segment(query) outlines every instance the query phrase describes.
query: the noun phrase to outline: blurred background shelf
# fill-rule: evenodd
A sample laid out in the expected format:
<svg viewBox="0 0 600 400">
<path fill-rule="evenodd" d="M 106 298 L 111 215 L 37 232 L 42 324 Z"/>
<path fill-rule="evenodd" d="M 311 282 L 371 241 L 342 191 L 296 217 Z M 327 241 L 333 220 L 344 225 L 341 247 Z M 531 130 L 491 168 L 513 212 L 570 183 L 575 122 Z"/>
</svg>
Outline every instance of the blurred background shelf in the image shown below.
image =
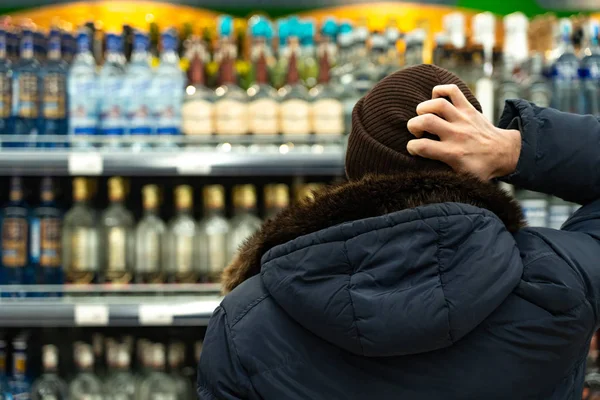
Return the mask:
<svg viewBox="0 0 600 400">
<path fill-rule="evenodd" d="M 206 326 L 214 310 L 221 302 L 219 295 L 220 286 L 216 284 L 138 285 L 118 287 L 106 285 L 75 286 L 71 285 L 40 286 L 34 285 L 29 287 L 1 286 L 0 311 L 0 327 L 120 327 L 153 326 Z M 18 294 L 28 297 L 6 297 Z"/>
</svg>

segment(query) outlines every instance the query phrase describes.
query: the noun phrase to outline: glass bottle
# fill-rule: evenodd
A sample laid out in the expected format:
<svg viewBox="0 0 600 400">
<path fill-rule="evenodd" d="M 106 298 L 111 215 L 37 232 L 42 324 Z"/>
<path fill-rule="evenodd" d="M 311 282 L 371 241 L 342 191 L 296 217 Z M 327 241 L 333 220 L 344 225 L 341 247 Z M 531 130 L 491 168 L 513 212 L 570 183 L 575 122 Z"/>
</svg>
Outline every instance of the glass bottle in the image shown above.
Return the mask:
<svg viewBox="0 0 600 400">
<path fill-rule="evenodd" d="M 157 185 L 147 185 L 142 188 L 144 216 L 138 224 L 136 230 L 136 249 L 135 280 L 139 283 L 162 283 L 164 279 L 164 258 L 165 234 L 166 228 L 165 224 L 158 214 L 159 205 L 159 194 Z"/>
<path fill-rule="evenodd" d="M 281 100 L 280 109 L 280 127 L 283 135 L 307 135 L 311 133 L 310 112 L 311 108 L 310 106 L 308 92 L 305 87 L 301 84 L 297 66 L 297 62 L 299 51 L 296 38 L 291 38 L 289 45 L 290 53 L 288 63 L 288 69 L 286 81 L 288 84 L 279 90 Z"/>
<path fill-rule="evenodd" d="M 166 146 L 171 147 L 174 143 L 168 138 L 171 136 L 176 136 L 180 134 L 181 123 L 182 117 L 181 110 L 183 99 L 185 82 L 183 73 L 180 67 L 180 60 L 177 51 L 177 37 L 176 32 L 172 29 L 168 29 L 162 33 L 161 37 L 162 51 L 160 57 L 160 63 L 155 73 L 153 87 L 154 116 L 157 126 L 156 133 L 163 138 L 162 140 Z"/>
<path fill-rule="evenodd" d="M 13 368 L 12 377 L 10 383 L 12 398 L 16 400 L 29 400 L 31 395 L 31 386 L 30 381 L 27 375 L 27 346 L 26 339 L 22 337 L 17 337 L 13 342 L 13 352 L 12 356 L 13 362 Z"/>
<path fill-rule="evenodd" d="M 34 211 L 34 215 L 31 226 L 31 257 L 33 266 L 36 270 L 37 281 L 39 284 L 54 285 L 61 285 L 64 281 L 64 275 L 62 267 L 61 247 L 62 241 L 61 235 L 62 227 L 62 214 L 55 202 L 54 182 L 50 177 L 44 177 L 41 183 L 41 200 L 40 204 Z"/>
<path fill-rule="evenodd" d="M 524 216 L 527 221 L 529 226 L 536 227 L 548 227 L 548 197 L 544 194 L 526 190 L 522 190 L 517 193 L 517 199 L 520 203 L 523 211 Z"/>
<path fill-rule="evenodd" d="M 553 83 L 553 98 L 552 96 L 553 107 L 565 112 L 578 113 L 579 82 L 578 75 L 579 61 L 575 53 L 572 38 L 573 28 L 572 23 L 569 19 L 565 18 L 559 21 L 559 25 L 560 41 L 557 47 L 557 51 L 559 55 L 554 64 L 552 69 Z"/>
<path fill-rule="evenodd" d="M 8 57 L 7 46 L 7 34 L 6 30 L 0 27 L 0 135 L 8 135 L 12 133 L 12 120 L 11 116 L 12 98 L 12 64 Z"/>
<path fill-rule="evenodd" d="M 345 131 L 344 124 L 344 111 L 342 102 L 340 101 L 331 84 L 329 75 L 330 67 L 330 60 L 333 56 L 330 52 L 330 47 L 324 42 L 318 49 L 319 63 L 318 85 L 309 91 L 312 98 L 311 103 L 312 131 L 317 135 L 343 135 Z"/>
<path fill-rule="evenodd" d="M 93 147 L 92 136 L 96 134 L 98 122 L 97 76 L 95 59 L 91 51 L 91 42 L 90 33 L 87 28 L 83 28 L 78 32 L 77 39 L 77 53 L 71 65 L 68 77 L 68 88 L 69 130 L 72 146 L 79 148 L 88 148 Z"/>
<path fill-rule="evenodd" d="M 387 26 L 384 33 L 385 38 L 387 42 L 386 71 L 385 75 L 388 75 L 397 71 L 401 68 L 400 60 L 400 56 L 398 50 L 398 42 L 400 38 L 400 33 L 397 27 L 397 20 L 394 18 L 390 18 L 388 21 Z"/>
<path fill-rule="evenodd" d="M 254 63 L 255 78 L 255 82 L 247 91 L 249 97 L 248 114 L 249 132 L 255 135 L 276 135 L 280 132 L 279 123 L 279 101 L 276 90 L 269 83 L 268 58 L 272 57 L 270 48 L 267 41 L 268 35 L 267 29 L 261 29 L 263 23 L 259 22 L 254 26 L 252 35 L 254 40 L 251 52 L 251 56 Z"/>
<path fill-rule="evenodd" d="M 215 130 L 218 135 L 243 135 L 248 133 L 248 109 L 247 105 L 248 99 L 247 93 L 236 84 L 235 63 L 237 56 L 237 48 L 231 37 L 232 31 L 230 19 L 223 18 L 221 22 L 220 31 L 220 48 L 217 54 L 217 58 L 220 63 L 220 75 L 221 85 L 215 91 L 217 97 L 215 105 Z"/>
<path fill-rule="evenodd" d="M 101 381 L 94 373 L 93 367 L 94 363 L 94 356 L 90 345 L 83 343 L 76 343 L 74 347 L 75 359 L 75 363 L 77 372 L 75 378 L 69 383 L 69 400 L 103 400 L 103 386 Z"/>
<path fill-rule="evenodd" d="M 229 222 L 224 218 L 225 204 L 225 195 L 224 188 L 220 185 L 214 185 L 210 186 L 206 186 L 203 191 L 204 207 L 204 217 L 200 222 L 198 228 L 198 233 L 200 264 L 202 274 L 209 282 L 218 282 L 221 274 L 227 263 L 227 236 L 229 232 Z"/>
<path fill-rule="evenodd" d="M 215 131 L 213 122 L 214 104 L 215 99 L 214 92 L 205 86 L 205 63 L 209 60 L 209 56 L 204 44 L 199 37 L 193 36 L 190 40 L 190 44 L 187 51 L 186 58 L 190 60 L 189 77 L 189 84 L 186 89 L 182 111 L 183 119 L 182 130 L 185 135 L 204 135 L 208 136 L 212 135 Z"/>
<path fill-rule="evenodd" d="M 15 119 L 15 134 L 20 136 L 27 137 L 23 142 L 13 143 L 7 147 L 31 147 L 35 146 L 35 141 L 39 132 L 40 124 L 40 73 L 41 71 L 39 62 L 35 59 L 33 49 L 33 30 L 27 27 L 22 30 L 19 61 L 15 65 L 13 73 L 13 115 Z"/>
<path fill-rule="evenodd" d="M 233 190 L 234 216 L 231 221 L 230 226 L 230 232 L 228 240 L 229 256 L 229 260 L 231 260 L 245 240 L 261 228 L 262 222 L 256 215 L 256 191 L 253 185 L 248 184 L 235 186 Z"/>
<path fill-rule="evenodd" d="M 298 34 L 300 42 L 300 58 L 297 60 L 300 77 L 305 87 L 310 88 L 314 87 L 317 83 L 318 71 L 318 63 L 315 54 L 315 22 L 309 19 L 300 22 L 298 25 L 299 32 Z"/>
<path fill-rule="evenodd" d="M 88 184 L 85 178 L 75 178 L 73 182 L 73 197 L 74 205 L 65 215 L 63 223 L 63 243 L 62 247 L 63 263 L 67 282 L 84 284 L 97 283 L 99 271 L 99 261 L 98 257 L 99 237 L 95 212 L 90 207 L 88 203 L 90 199 Z"/>
<path fill-rule="evenodd" d="M 104 383 L 104 400 L 134 400 L 136 397 L 136 381 L 130 369 L 130 355 L 124 345 L 114 343 L 110 351 L 116 353 L 110 359 L 109 369 L 110 373 L 108 378 Z"/>
<path fill-rule="evenodd" d="M 540 53 L 534 53 L 531 58 L 530 71 L 528 85 L 527 99 L 540 107 L 550 107 L 551 102 L 552 90 L 550 85 L 547 79 L 544 75 L 544 56 Z"/>
<path fill-rule="evenodd" d="M 170 377 L 165 372 L 165 349 L 163 344 L 153 344 L 147 349 L 151 352 L 152 370 L 140 385 L 139 399 L 158 400 L 178 400 L 178 394 L 176 385 Z"/>
<path fill-rule="evenodd" d="M 133 136 L 141 136 L 140 140 L 135 140 L 132 144 L 133 150 L 139 150 L 150 147 L 147 143 L 143 142 L 144 137 L 147 137 L 152 134 L 154 127 L 153 117 L 151 112 L 152 100 L 152 86 L 153 72 L 150 64 L 149 39 L 147 35 L 139 31 L 135 31 L 133 39 L 133 50 L 131 56 L 131 60 L 127 67 L 125 79 L 126 105 L 127 109 L 126 113 L 129 122 L 126 134 Z"/>
<path fill-rule="evenodd" d="M 188 379 L 183 375 L 182 370 L 185 354 L 185 345 L 181 342 L 170 343 L 168 353 L 169 375 L 175 386 L 177 394 L 177 400 L 191 400 L 195 398 L 193 387 Z"/>
<path fill-rule="evenodd" d="M 600 46 L 599 42 L 600 26 L 597 20 L 590 20 L 584 30 L 584 36 L 587 43 L 584 52 L 584 56 L 581 61 L 579 74 L 582 79 L 582 92 L 580 102 L 580 113 L 585 114 L 600 115 Z"/>
<path fill-rule="evenodd" d="M 109 199 L 110 205 L 105 211 L 102 216 L 102 253 L 103 257 L 102 264 L 104 268 L 104 281 L 114 283 L 128 283 L 131 281 L 134 268 L 135 257 L 134 252 L 134 219 L 132 213 L 125 207 L 125 183 L 122 177 L 111 177 L 108 182 Z"/>
<path fill-rule="evenodd" d="M 30 209 L 24 199 L 22 178 L 17 177 L 12 177 L 10 183 L 9 201 L 3 210 L 2 215 L 2 265 L 4 268 L 4 275 L 5 283 L 19 285 L 34 283 L 34 271 L 31 269 L 29 256 L 30 252 Z"/>
<path fill-rule="evenodd" d="M 63 60 L 61 50 L 61 34 L 59 28 L 52 28 L 49 37 L 47 60 L 42 69 L 42 96 L 41 100 L 44 125 L 42 133 L 45 135 L 58 136 L 56 141 L 51 140 L 43 143 L 43 147 L 65 147 L 66 143 L 60 137 L 66 137 L 67 133 L 67 84 L 68 64 Z"/>
<path fill-rule="evenodd" d="M 197 232 L 197 226 L 192 214 L 193 201 L 192 196 L 192 188 L 187 185 L 180 185 L 175 188 L 175 198 L 176 216 L 168 223 L 168 267 L 169 279 L 171 282 L 186 283 L 196 283 L 198 276 L 196 265 L 195 239 Z"/>
<path fill-rule="evenodd" d="M 266 219 L 271 219 L 281 212 L 284 209 L 288 207 L 289 203 L 289 189 L 287 185 L 283 184 L 270 184 L 265 186 L 264 192 L 265 196 L 265 203 Z"/>
<path fill-rule="evenodd" d="M 0 400 L 12 400 L 12 394 L 10 393 L 10 389 L 9 382 L 7 376 L 6 370 L 7 366 L 6 351 L 6 341 L 0 338 Z"/>
<path fill-rule="evenodd" d="M 53 345 L 44 345 L 42 348 L 42 354 L 43 374 L 33 383 L 32 390 L 32 400 L 66 400 L 68 391 L 66 383 L 62 380 L 58 374 L 58 348 Z"/>
<path fill-rule="evenodd" d="M 110 147 L 118 147 L 122 145 L 122 136 L 124 135 L 127 124 L 126 115 L 126 102 L 124 90 L 125 69 L 122 58 L 122 43 L 120 35 L 113 33 L 106 34 L 106 48 L 105 61 L 100 71 L 98 79 L 100 94 L 100 133 L 106 139 L 105 146 Z"/>
</svg>

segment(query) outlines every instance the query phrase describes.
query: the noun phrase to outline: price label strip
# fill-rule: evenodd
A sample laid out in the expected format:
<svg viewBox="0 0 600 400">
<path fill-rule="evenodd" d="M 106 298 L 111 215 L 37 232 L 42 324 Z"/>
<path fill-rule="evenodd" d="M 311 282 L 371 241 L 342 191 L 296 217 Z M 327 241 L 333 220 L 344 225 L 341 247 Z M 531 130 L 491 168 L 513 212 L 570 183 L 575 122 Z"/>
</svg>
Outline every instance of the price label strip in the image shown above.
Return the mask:
<svg viewBox="0 0 600 400">
<path fill-rule="evenodd" d="M 103 159 L 101 155 L 97 153 L 92 152 L 88 153 L 74 153 L 69 155 L 68 164 L 69 174 L 73 176 L 79 176 L 83 175 L 87 176 L 100 175 L 103 173 Z"/>
<path fill-rule="evenodd" d="M 104 305 L 75 305 L 74 314 L 75 324 L 78 326 L 104 326 L 108 325 L 109 319 L 109 311 L 108 306 Z"/>
<path fill-rule="evenodd" d="M 183 154 L 177 158 L 177 170 L 179 174 L 184 175 L 210 175 L 212 168 L 210 160 L 207 159 L 208 155 L 197 153 L 192 153 L 188 154 Z"/>
<path fill-rule="evenodd" d="M 139 321 L 140 325 L 169 326 L 173 324 L 173 311 L 171 306 L 165 305 L 140 305 L 138 312 L 139 312 Z"/>
</svg>

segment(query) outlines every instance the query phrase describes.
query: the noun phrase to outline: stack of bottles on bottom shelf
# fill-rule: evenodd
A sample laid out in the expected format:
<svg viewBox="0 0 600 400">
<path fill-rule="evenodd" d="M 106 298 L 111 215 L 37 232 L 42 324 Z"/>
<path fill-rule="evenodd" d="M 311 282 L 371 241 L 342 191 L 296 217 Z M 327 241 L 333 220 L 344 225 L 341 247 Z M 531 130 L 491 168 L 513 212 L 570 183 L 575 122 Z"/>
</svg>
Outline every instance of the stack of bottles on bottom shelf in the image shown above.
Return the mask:
<svg viewBox="0 0 600 400">
<path fill-rule="evenodd" d="M 90 343 L 76 342 L 72 345 L 72 363 L 62 358 L 69 355 L 70 349 L 60 347 L 54 344 L 41 344 L 41 370 L 36 370 L 28 360 L 34 353 L 25 334 L 20 334 L 12 339 L 12 352 L 8 351 L 8 341 L 0 340 L 0 399 L 63 400 L 191 400 L 196 398 L 194 387 L 196 366 L 202 349 L 202 341 L 188 343 L 187 350 L 185 341 L 171 341 L 167 344 L 152 342 L 143 338 L 134 339 L 133 336 L 123 336 L 119 341 L 94 333 Z M 12 372 L 6 369 L 8 357 L 12 358 Z M 194 357 L 189 356 L 193 351 Z"/>
<path fill-rule="evenodd" d="M 40 199 L 36 207 L 31 208 L 25 200 L 23 179 L 12 177 L 10 185 L 9 200 L 2 212 L 2 230 L 0 284 L 7 285 L 47 284 L 54 285 L 65 283 L 83 284 L 176 283 L 188 284 L 217 282 L 222 271 L 244 240 L 259 228 L 263 220 L 259 216 L 256 186 L 250 184 L 234 185 L 231 192 L 233 211 L 228 213 L 225 187 L 221 185 L 207 185 L 202 187 L 203 198 L 202 217 L 197 221 L 193 198 L 195 190 L 189 185 L 171 185 L 174 196 L 172 207 L 168 212 L 172 216 L 166 224 L 161 217 L 161 192 L 157 184 L 140 185 L 141 199 L 136 197 L 137 206 L 127 199 L 127 181 L 119 176 L 107 180 L 108 207 L 99 214 L 92 205 L 95 180 L 81 178 L 73 179 L 73 206 L 63 215 L 55 199 L 55 184 L 52 178 L 41 179 Z M 289 204 L 289 187 L 283 183 L 264 185 L 264 218 L 269 219 Z M 320 184 L 306 184 L 296 190 L 298 198 L 309 196 L 312 190 L 318 190 Z M 20 292 L 2 292 L 4 297 L 21 296 Z M 139 221 L 133 216 L 139 214 Z"/>
</svg>

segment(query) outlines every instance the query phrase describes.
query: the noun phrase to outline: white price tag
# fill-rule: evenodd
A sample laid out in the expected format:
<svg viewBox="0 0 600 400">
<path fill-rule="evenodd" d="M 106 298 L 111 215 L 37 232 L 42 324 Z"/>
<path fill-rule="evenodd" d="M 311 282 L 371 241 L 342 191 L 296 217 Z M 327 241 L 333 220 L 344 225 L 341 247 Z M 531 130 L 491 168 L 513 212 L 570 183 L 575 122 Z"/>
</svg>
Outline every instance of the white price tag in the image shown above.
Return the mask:
<svg viewBox="0 0 600 400">
<path fill-rule="evenodd" d="M 178 157 L 177 162 L 177 170 L 179 174 L 186 175 L 210 175 L 212 169 L 211 165 L 210 160 L 208 160 L 206 154 L 184 154 Z"/>
<path fill-rule="evenodd" d="M 139 323 L 142 325 L 154 325 L 167 326 L 172 325 L 173 321 L 173 314 L 171 306 L 165 305 L 140 305 L 139 310 Z"/>
<path fill-rule="evenodd" d="M 76 325 L 81 326 L 103 326 L 108 325 L 109 317 L 109 311 L 108 306 L 104 305 L 75 305 L 75 313 L 74 317 Z"/>
<path fill-rule="evenodd" d="M 92 153 L 75 153 L 69 155 L 68 164 L 69 171 L 70 175 L 101 175 L 103 171 L 103 159 L 100 154 L 91 152 Z"/>
</svg>

